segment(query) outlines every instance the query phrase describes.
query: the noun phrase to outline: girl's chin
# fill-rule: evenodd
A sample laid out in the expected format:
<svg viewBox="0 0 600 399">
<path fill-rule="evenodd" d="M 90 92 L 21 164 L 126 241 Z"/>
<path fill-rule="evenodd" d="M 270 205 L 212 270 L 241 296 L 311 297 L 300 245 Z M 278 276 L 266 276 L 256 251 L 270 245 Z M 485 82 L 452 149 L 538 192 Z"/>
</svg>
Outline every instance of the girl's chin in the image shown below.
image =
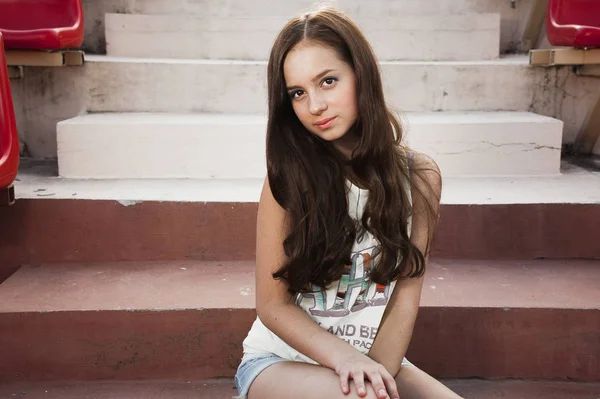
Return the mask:
<svg viewBox="0 0 600 399">
<path fill-rule="evenodd" d="M 331 142 L 341 139 L 345 134 L 346 133 L 340 133 L 340 129 L 332 128 L 324 131 L 320 130 L 316 131 L 315 130 L 311 131 L 317 136 L 323 139 L 324 140 Z"/>
</svg>

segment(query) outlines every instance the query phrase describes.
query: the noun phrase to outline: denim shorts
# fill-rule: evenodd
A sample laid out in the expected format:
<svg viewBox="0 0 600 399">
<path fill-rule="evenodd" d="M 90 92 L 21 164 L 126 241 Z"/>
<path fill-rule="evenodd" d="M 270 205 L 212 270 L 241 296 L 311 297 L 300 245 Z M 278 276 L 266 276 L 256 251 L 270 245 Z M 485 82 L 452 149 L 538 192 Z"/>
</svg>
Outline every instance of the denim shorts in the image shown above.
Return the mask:
<svg viewBox="0 0 600 399">
<path fill-rule="evenodd" d="M 238 399 L 246 399 L 251 385 L 259 374 L 271 365 L 287 360 L 273 354 L 245 354 L 243 357 L 240 365 L 237 370 L 235 377 L 235 384 L 240 396 L 234 398 Z"/>
<path fill-rule="evenodd" d="M 246 354 L 243 357 L 240 365 L 237 370 L 235 377 L 235 384 L 239 394 L 239 396 L 233 398 L 235 399 L 247 399 L 247 395 L 252 384 L 258 375 L 267 368 L 274 364 L 288 360 L 282 358 L 273 354 Z M 410 366 L 414 365 L 405 358 L 402 360 L 402 366 Z"/>
</svg>

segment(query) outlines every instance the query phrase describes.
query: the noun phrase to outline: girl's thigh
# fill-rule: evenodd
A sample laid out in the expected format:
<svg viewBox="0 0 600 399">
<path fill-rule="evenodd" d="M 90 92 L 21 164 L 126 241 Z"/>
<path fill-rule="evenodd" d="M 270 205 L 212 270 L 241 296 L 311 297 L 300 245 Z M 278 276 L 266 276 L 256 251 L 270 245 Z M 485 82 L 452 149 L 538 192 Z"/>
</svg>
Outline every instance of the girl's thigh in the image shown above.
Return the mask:
<svg viewBox="0 0 600 399">
<path fill-rule="evenodd" d="M 353 383 L 350 384 L 351 390 L 350 395 L 344 395 L 341 390 L 339 377 L 333 370 L 320 366 L 297 362 L 281 362 L 273 365 L 261 372 L 251 385 L 248 395 L 248 399 L 332 399 L 359 399 Z M 366 399 L 376 399 L 376 395 L 368 382 Z"/>
<path fill-rule="evenodd" d="M 461 397 L 452 391 L 440 382 L 415 366 L 403 366 L 395 378 L 401 399 L 461 399 Z"/>
</svg>

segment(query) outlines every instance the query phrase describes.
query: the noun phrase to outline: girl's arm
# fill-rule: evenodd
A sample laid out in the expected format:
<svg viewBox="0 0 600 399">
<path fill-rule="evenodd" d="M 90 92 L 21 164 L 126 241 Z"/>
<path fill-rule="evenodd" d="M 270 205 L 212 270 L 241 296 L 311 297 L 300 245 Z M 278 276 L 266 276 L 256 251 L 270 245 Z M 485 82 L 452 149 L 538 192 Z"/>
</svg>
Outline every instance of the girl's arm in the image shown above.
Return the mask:
<svg viewBox="0 0 600 399">
<path fill-rule="evenodd" d="M 398 373 L 410 342 L 419 307 L 423 281 L 423 277 L 406 279 L 398 281 L 389 302 L 380 328 L 368 356 L 381 364 L 394 376 Z M 411 179 L 413 202 L 413 214 L 411 240 L 421 251 L 425 256 L 425 262 L 427 266 L 428 256 L 426 249 L 428 239 L 432 235 L 430 229 L 436 227 L 434 222 L 432 227 L 428 216 L 427 201 L 432 206 L 435 213 L 435 223 L 439 214 L 439 208 L 442 184 L 439 169 L 435 162 L 427 156 L 419 154 L 415 159 L 415 165 L 414 169 L 421 170 L 421 174 L 411 173 Z"/>
<path fill-rule="evenodd" d="M 331 334 L 319 326 L 303 311 L 295 303 L 293 296 L 287 292 L 288 284 L 282 280 L 275 280 L 271 275 L 283 265 L 285 258 L 283 243 L 288 231 L 286 212 L 274 199 L 267 178 L 262 191 L 258 210 L 257 227 L 256 284 L 256 308 L 258 316 L 264 325 L 294 349 L 328 368 L 335 370 L 340 377 L 341 390 L 345 393 L 349 393 L 349 378 L 353 377 L 359 396 L 363 397 L 366 393 L 364 382 L 364 375 L 370 380 L 375 392 L 384 391 L 377 397 L 386 398 L 388 393 L 390 398 L 398 398 L 398 393 L 393 376 L 373 360 L 362 354 L 345 341 Z"/>
</svg>

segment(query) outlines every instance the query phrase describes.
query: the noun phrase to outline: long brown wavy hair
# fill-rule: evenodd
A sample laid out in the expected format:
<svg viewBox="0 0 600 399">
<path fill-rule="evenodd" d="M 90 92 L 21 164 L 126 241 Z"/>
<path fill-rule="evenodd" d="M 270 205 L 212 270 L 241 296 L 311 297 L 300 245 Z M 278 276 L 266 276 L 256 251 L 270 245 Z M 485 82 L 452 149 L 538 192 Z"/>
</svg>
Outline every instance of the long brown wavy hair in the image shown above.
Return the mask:
<svg viewBox="0 0 600 399">
<path fill-rule="evenodd" d="M 373 50 L 357 26 L 341 12 L 329 7 L 324 7 L 290 20 L 275 40 L 268 63 L 268 96 L 267 161 L 268 177 L 274 198 L 288 213 L 290 231 L 283 244 L 287 261 L 272 277 L 287 280 L 291 294 L 310 291 L 312 285 L 326 287 L 341 277 L 345 265 L 349 264 L 353 244 L 357 234 L 357 227 L 349 215 L 345 179 L 354 179 L 370 192 L 360 224 L 376 238 L 380 246 L 369 277 L 374 282 L 385 284 L 397 279 L 421 276 L 424 272 L 425 256 L 410 240 L 408 222 L 413 210 L 407 192 L 410 188 L 409 149 L 402 145 L 402 128 L 398 119 L 385 103 L 379 68 Z M 357 120 L 352 129 L 359 138 L 359 143 L 349 160 L 344 158 L 333 145 L 308 131 L 297 118 L 287 92 L 283 68 L 287 53 L 303 40 L 333 48 L 339 57 L 353 68 L 356 78 Z M 428 209 L 431 242 L 437 217 L 430 203 Z"/>
</svg>

